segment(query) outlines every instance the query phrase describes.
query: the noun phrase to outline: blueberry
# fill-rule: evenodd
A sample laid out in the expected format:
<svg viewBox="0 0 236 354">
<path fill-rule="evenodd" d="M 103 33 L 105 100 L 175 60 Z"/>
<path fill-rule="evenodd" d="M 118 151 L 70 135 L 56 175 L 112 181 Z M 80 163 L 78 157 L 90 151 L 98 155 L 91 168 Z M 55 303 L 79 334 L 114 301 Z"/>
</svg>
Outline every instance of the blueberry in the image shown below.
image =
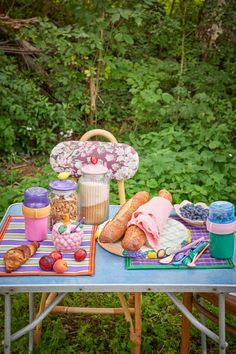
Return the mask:
<svg viewBox="0 0 236 354">
<path fill-rule="evenodd" d="M 208 208 L 204 208 L 203 206 L 199 205 L 195 205 L 192 203 L 188 203 L 186 204 L 180 208 L 180 212 L 182 216 L 191 220 L 205 220 L 208 218 L 209 212 Z"/>
</svg>

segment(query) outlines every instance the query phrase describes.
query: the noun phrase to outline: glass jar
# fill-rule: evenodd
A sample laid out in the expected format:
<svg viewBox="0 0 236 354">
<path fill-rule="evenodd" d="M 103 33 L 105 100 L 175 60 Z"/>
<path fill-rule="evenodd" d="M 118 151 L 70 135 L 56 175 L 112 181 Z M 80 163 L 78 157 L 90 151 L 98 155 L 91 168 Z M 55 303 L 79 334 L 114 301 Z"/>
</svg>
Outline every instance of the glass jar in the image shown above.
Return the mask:
<svg viewBox="0 0 236 354">
<path fill-rule="evenodd" d="M 91 164 L 83 166 L 81 170 L 82 174 L 79 181 L 79 211 L 80 217 L 84 217 L 86 224 L 99 224 L 108 219 L 109 211 L 109 179 L 107 175 L 108 169 L 104 166 L 97 163 L 97 159 L 93 157 L 91 160 Z"/>
<path fill-rule="evenodd" d="M 51 209 L 50 222 L 51 229 L 55 223 L 59 221 L 62 221 L 65 214 L 69 214 L 70 220 L 78 220 L 78 195 L 76 190 L 77 188 L 77 183 L 71 180 L 56 180 L 49 183 L 51 189 L 50 198 Z"/>
</svg>

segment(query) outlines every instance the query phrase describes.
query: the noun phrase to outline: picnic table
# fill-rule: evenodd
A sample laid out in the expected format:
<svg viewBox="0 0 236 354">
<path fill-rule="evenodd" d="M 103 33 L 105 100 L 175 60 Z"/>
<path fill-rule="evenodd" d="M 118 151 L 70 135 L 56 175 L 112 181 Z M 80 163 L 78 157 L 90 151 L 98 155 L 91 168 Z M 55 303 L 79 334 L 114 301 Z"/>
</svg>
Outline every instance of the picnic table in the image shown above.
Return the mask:
<svg viewBox="0 0 236 354">
<path fill-rule="evenodd" d="M 225 294 L 231 292 L 236 292 L 236 268 L 224 269 L 164 269 L 126 270 L 125 265 L 124 258 L 117 256 L 106 251 L 97 244 L 96 248 L 95 271 L 95 275 L 73 276 L 62 276 L 58 275 L 48 276 L 41 275 L 35 276 L 0 276 L 0 292 L 5 298 L 5 319 L 4 342 L 4 350 L 5 354 L 10 354 L 11 342 L 26 333 L 29 333 L 29 350 L 31 351 L 33 347 L 33 329 L 39 320 L 41 320 L 62 300 L 66 293 L 75 292 L 133 292 L 137 293 L 150 292 L 165 292 L 169 297 L 190 320 L 197 327 L 204 331 L 209 336 L 219 343 L 219 352 L 224 354 L 226 350 L 225 335 L 225 309 L 224 304 L 225 298 Z M 219 294 L 219 336 L 204 328 L 187 310 L 174 294 L 177 292 L 214 292 Z M 11 332 L 11 297 L 17 293 L 29 293 L 29 324 L 24 328 L 13 334 Z M 57 292 L 58 296 L 53 302 L 38 319 L 34 319 L 34 293 L 41 292 Z M 17 203 L 11 205 L 6 212 L 1 223 L 1 228 L 9 215 L 22 216 L 21 203 Z M 109 217 L 113 216 L 120 206 L 111 205 Z M 233 261 L 236 262 L 235 251 Z"/>
</svg>

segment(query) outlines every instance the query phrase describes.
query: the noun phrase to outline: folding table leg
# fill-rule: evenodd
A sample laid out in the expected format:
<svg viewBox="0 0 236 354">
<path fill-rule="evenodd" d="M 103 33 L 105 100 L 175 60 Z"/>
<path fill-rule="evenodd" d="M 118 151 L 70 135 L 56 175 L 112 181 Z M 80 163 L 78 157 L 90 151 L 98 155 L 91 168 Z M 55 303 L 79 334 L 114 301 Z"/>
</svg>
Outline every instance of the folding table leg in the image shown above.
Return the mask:
<svg viewBox="0 0 236 354">
<path fill-rule="evenodd" d="M 220 293 L 219 296 L 219 352 L 220 354 L 224 354 L 226 353 L 225 338 L 225 295 L 224 293 Z"/>
<path fill-rule="evenodd" d="M 11 344 L 11 295 L 8 293 L 6 293 L 5 296 L 5 306 L 4 331 L 4 354 L 10 354 Z"/>
<path fill-rule="evenodd" d="M 34 295 L 33 293 L 29 293 L 29 323 L 32 323 L 34 319 Z M 29 353 L 33 352 L 34 336 L 34 331 L 32 328 L 29 332 Z"/>
<path fill-rule="evenodd" d="M 206 334 L 202 331 L 201 332 L 201 340 L 202 354 L 207 354 L 207 338 Z M 203 313 L 200 313 L 200 315 L 201 323 L 205 326 L 206 324 L 205 317 Z M 199 302 L 203 307 L 204 305 L 204 300 L 205 299 L 201 298 L 200 297 Z"/>
</svg>

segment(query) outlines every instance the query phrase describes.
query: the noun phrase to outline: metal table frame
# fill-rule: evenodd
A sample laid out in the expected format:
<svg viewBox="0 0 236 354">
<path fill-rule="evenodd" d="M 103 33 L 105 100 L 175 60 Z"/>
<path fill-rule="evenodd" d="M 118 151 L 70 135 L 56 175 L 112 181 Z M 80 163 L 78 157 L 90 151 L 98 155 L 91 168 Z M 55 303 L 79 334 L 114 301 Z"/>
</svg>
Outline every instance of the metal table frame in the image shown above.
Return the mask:
<svg viewBox="0 0 236 354">
<path fill-rule="evenodd" d="M 29 333 L 29 351 L 33 350 L 33 330 L 64 297 L 67 293 L 74 292 L 134 292 L 138 293 L 147 292 L 165 292 L 180 310 L 200 331 L 219 343 L 219 353 L 225 353 L 227 344 L 225 341 L 225 294 L 229 292 L 236 292 L 236 269 L 187 269 L 181 270 L 165 269 L 161 270 L 157 269 L 143 270 L 126 270 L 124 264 L 124 259 L 107 252 L 97 245 L 96 258 L 95 275 L 93 276 L 24 276 L 4 276 L 0 277 L 0 294 L 3 294 L 5 298 L 5 318 L 4 341 L 4 354 L 10 353 L 11 342 L 17 339 L 26 333 Z M 177 298 L 174 294 L 176 292 L 215 292 L 219 294 L 219 336 L 214 333 L 207 328 L 192 315 Z M 11 296 L 16 293 L 29 293 L 29 324 L 15 333 L 11 335 Z M 38 318 L 34 319 L 34 294 L 40 292 L 57 292 L 58 296 L 45 310 Z M 1 224 L 1 226 L 8 215 L 22 215 L 21 210 L 21 203 L 15 203 L 10 206 L 6 212 Z M 112 217 L 117 210 L 119 206 L 110 206 L 110 217 Z M 236 252 L 234 252 L 234 262 L 236 262 Z M 109 272 L 107 272 L 107 266 L 109 263 Z"/>
</svg>

